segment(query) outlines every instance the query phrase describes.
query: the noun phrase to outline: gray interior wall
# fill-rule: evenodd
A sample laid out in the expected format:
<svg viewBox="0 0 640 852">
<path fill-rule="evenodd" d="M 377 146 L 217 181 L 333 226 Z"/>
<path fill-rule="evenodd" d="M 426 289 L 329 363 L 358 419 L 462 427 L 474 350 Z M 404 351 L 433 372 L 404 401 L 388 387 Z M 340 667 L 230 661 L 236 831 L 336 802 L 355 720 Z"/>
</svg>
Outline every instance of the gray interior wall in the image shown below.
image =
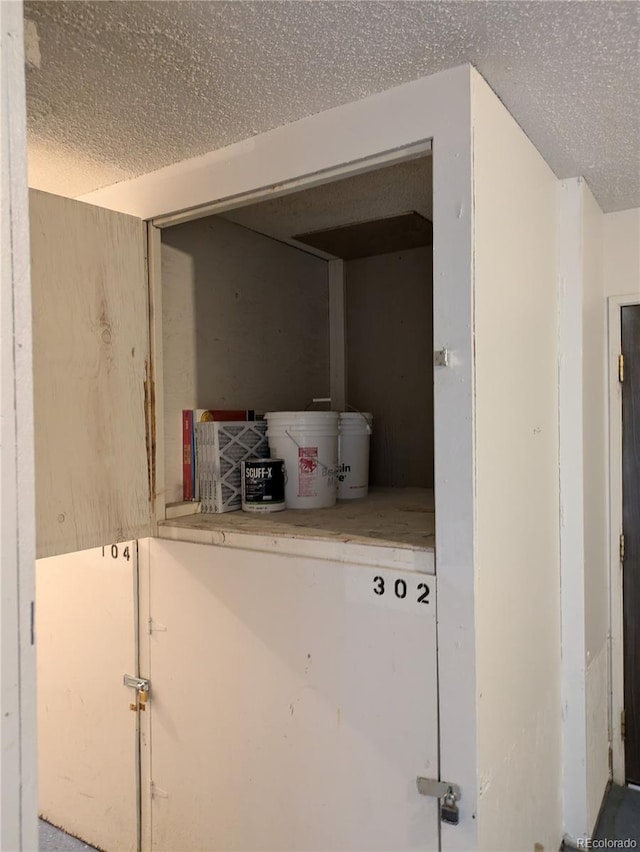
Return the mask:
<svg viewBox="0 0 640 852">
<path fill-rule="evenodd" d="M 181 413 L 183 408 L 253 408 L 259 410 L 304 408 L 313 397 L 329 396 L 328 285 L 326 261 L 217 217 L 208 217 L 162 231 L 163 364 L 167 503 L 182 500 L 182 452 Z"/>
<path fill-rule="evenodd" d="M 345 263 L 346 279 L 347 353 L 347 396 L 349 404 L 360 410 L 371 411 L 375 417 L 371 448 L 371 485 L 433 487 L 433 353 L 432 306 L 432 248 L 419 248 L 399 253 L 374 256 Z"/>
</svg>

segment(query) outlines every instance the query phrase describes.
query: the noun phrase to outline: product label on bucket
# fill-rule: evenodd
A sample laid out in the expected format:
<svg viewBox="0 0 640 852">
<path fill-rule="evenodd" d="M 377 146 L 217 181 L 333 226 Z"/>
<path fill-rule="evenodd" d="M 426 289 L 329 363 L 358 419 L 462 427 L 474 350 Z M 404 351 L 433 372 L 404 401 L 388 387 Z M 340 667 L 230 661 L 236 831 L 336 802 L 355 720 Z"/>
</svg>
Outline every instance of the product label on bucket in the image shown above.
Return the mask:
<svg viewBox="0 0 640 852">
<path fill-rule="evenodd" d="M 298 447 L 298 497 L 316 497 L 317 493 L 316 489 L 318 461 L 318 447 Z"/>
</svg>

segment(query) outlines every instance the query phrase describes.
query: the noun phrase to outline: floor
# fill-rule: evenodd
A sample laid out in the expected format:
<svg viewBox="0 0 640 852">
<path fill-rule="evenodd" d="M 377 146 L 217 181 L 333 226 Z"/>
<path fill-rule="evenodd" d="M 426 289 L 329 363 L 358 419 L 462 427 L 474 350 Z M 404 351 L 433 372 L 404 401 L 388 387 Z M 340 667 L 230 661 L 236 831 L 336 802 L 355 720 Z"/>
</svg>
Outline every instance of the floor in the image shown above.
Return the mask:
<svg viewBox="0 0 640 852">
<path fill-rule="evenodd" d="M 640 842 L 640 790 L 612 785 L 607 796 L 593 839 L 608 841 L 635 841 Z"/>
<path fill-rule="evenodd" d="M 82 841 L 64 832 L 47 822 L 41 819 L 39 822 L 39 848 L 40 852 L 80 852 L 88 850 L 94 850 L 94 847 L 87 845 Z"/>
<path fill-rule="evenodd" d="M 608 841 L 640 841 L 640 790 L 613 785 L 608 794 L 593 839 Z M 40 820 L 39 831 L 39 852 L 86 852 L 94 848 L 58 829 L 44 820 Z"/>
</svg>

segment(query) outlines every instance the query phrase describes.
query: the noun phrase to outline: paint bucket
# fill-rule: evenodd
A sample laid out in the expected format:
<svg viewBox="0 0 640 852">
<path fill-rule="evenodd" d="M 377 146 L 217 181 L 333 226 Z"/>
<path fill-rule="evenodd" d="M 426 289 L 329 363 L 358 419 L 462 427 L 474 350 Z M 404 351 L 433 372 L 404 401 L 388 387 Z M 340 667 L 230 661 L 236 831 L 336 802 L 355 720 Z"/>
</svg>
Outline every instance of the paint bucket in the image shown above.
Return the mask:
<svg viewBox="0 0 640 852">
<path fill-rule="evenodd" d="M 264 459 L 246 460 L 241 462 L 241 477 L 242 510 L 249 512 L 275 512 L 285 509 L 285 486 L 284 463 L 283 459 Z"/>
<path fill-rule="evenodd" d="M 336 470 L 338 459 L 338 412 L 301 411 L 297 412 L 269 412 L 264 415 L 268 425 L 267 434 L 271 455 L 283 459 L 285 464 L 285 498 L 287 508 L 300 509 L 324 508 L 335 505 L 337 494 Z"/>
<path fill-rule="evenodd" d="M 367 496 L 368 490 L 370 437 L 372 432 L 373 415 L 367 412 L 344 412 L 339 414 L 339 439 L 338 478 L 338 499 L 348 499 L 361 498 Z"/>
</svg>

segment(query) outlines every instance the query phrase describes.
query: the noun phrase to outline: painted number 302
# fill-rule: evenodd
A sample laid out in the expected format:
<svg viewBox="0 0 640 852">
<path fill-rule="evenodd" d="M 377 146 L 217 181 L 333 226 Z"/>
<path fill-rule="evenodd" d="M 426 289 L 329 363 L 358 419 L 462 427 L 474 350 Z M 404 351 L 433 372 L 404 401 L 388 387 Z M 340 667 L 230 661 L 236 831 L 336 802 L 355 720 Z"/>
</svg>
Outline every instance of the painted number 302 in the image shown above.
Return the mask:
<svg viewBox="0 0 640 852">
<path fill-rule="evenodd" d="M 373 582 L 373 590 L 376 595 L 381 596 L 387 593 L 393 594 L 400 599 L 405 599 L 409 593 L 409 589 L 406 581 L 400 578 L 395 580 L 394 584 L 389 583 L 388 589 L 384 578 L 380 576 L 375 576 Z M 422 582 L 417 584 L 415 591 L 416 599 L 418 603 L 429 604 L 429 599 L 430 589 L 426 583 Z"/>
</svg>

